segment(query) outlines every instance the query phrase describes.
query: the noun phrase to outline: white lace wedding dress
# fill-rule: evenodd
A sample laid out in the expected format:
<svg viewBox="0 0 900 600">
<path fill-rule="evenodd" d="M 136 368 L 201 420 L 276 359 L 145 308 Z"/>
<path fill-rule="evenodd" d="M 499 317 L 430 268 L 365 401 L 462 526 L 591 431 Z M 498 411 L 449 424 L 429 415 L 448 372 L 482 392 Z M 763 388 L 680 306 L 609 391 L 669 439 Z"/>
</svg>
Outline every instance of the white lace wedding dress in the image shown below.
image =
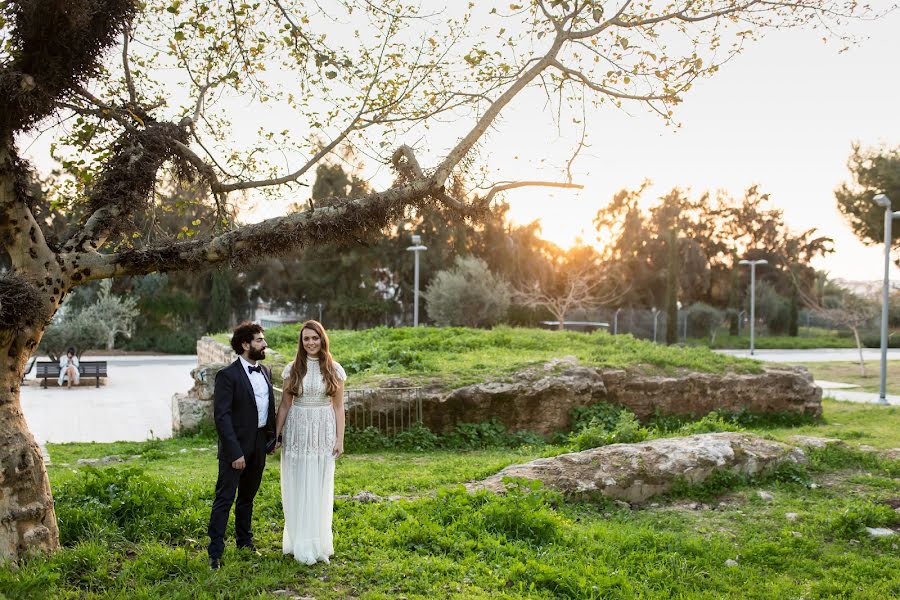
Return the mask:
<svg viewBox="0 0 900 600">
<path fill-rule="evenodd" d="M 285 523 L 283 535 L 283 552 L 294 556 L 297 561 L 310 565 L 318 561 L 328 562 L 333 552 L 332 517 L 333 508 L 335 460 L 332 453 L 336 440 L 335 414 L 321 375 L 318 360 L 307 359 L 308 370 L 303 382 L 303 395 L 294 399 L 282 432 L 281 476 L 282 500 Z M 341 381 L 347 379 L 343 368 L 335 362 L 336 374 Z M 288 378 L 291 363 L 284 370 L 284 378 Z"/>
</svg>

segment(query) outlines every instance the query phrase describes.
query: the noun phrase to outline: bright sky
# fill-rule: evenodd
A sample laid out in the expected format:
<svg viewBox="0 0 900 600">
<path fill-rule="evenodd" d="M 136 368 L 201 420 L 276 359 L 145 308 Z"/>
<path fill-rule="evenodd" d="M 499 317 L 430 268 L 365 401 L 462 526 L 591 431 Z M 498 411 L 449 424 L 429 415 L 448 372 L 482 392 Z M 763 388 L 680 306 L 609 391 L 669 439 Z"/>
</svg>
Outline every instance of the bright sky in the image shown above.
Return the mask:
<svg viewBox="0 0 900 600">
<path fill-rule="evenodd" d="M 644 196 L 650 201 L 677 186 L 690 188 L 696 196 L 705 190 L 724 189 L 737 198 L 754 182 L 771 195 L 774 207 L 783 208 L 788 225 L 799 231 L 814 227 L 834 239 L 837 252 L 816 264 L 836 277 L 858 280 L 880 278 L 883 267 L 880 247 L 864 247 L 854 236 L 837 211 L 833 190 L 850 176 L 845 164 L 854 140 L 866 146 L 900 146 L 900 83 L 897 67 L 900 50 L 900 10 L 881 20 L 852 23 L 850 31 L 868 39 L 840 54 L 841 42 L 822 43 L 821 32 L 799 29 L 769 32 L 767 38 L 747 45 L 744 52 L 713 77 L 695 85 L 675 114 L 682 128 L 666 127 L 659 117 L 634 104 L 627 113 L 609 107 L 588 113 L 588 147 L 574 164 L 574 180 L 586 186 L 581 192 L 522 189 L 508 193 L 512 219 L 519 224 L 541 219 L 545 238 L 569 247 L 579 237 L 593 241 L 592 219 L 618 189 L 636 187 L 647 177 L 655 184 Z M 570 127 L 561 134 L 552 125 L 539 93 L 530 93 L 510 104 L 483 144 L 483 159 L 497 180 L 536 179 L 560 180 L 577 130 Z M 469 119 L 439 125 L 413 139 L 401 140 L 415 147 L 424 167 L 432 166 L 471 124 Z M 271 108 L 247 114 L 235 135 L 250 134 L 260 124 L 278 129 L 292 118 Z M 243 219 L 253 221 L 282 214 L 285 207 L 309 192 L 301 192 L 277 201 L 258 202 Z M 37 163 L 46 170 L 48 135 L 30 148 Z M 389 175 L 383 168 L 373 181 L 376 187 L 387 185 Z M 875 0 L 875 8 L 887 6 L 891 0 Z"/>
<path fill-rule="evenodd" d="M 837 210 L 833 190 L 850 176 L 846 164 L 854 140 L 868 146 L 883 144 L 900 147 L 900 78 L 896 75 L 900 48 L 900 14 L 896 11 L 883 20 L 855 24 L 853 30 L 869 38 L 840 55 L 838 42 L 823 43 L 817 32 L 797 30 L 771 33 L 717 73 L 690 91 L 676 114 L 683 126 L 677 130 L 665 127 L 661 120 L 636 108 L 631 115 L 610 109 L 588 116 L 591 146 L 578 161 L 576 181 L 586 185 L 582 192 L 556 191 L 549 200 L 545 191 L 518 191 L 510 195 L 512 218 L 521 223 L 541 218 L 545 237 L 568 247 L 579 235 L 592 240 L 591 219 L 618 189 L 636 187 L 647 177 L 655 183 L 644 198 L 656 199 L 675 186 L 688 186 L 697 194 L 706 189 L 723 189 L 740 198 L 744 189 L 755 182 L 771 195 L 774 206 L 783 209 L 789 226 L 800 231 L 814 227 L 835 240 L 836 252 L 816 265 L 835 276 L 850 279 L 878 279 L 883 273 L 883 249 L 861 245 Z M 492 144 L 505 145 L 510 156 L 534 141 L 526 107 L 517 106 L 518 115 L 508 114 L 502 137 L 494 135 Z"/>
</svg>

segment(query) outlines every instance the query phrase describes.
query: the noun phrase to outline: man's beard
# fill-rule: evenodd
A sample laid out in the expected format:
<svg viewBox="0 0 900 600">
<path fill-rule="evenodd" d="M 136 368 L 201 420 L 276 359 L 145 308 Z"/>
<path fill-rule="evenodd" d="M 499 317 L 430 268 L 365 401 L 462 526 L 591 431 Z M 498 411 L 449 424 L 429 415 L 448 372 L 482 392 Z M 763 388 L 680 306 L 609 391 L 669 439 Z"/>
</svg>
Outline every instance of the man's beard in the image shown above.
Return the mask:
<svg viewBox="0 0 900 600">
<path fill-rule="evenodd" d="M 248 358 L 251 360 L 256 361 L 265 359 L 265 349 L 257 350 L 251 347 L 248 351 Z"/>
</svg>

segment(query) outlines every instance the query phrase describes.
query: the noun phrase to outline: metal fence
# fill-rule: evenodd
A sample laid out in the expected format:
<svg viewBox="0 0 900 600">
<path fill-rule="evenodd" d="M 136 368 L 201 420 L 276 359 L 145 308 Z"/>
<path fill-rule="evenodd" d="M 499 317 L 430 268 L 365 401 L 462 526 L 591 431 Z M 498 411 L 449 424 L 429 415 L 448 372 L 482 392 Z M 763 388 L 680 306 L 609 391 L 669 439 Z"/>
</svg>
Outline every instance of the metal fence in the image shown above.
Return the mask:
<svg viewBox="0 0 900 600">
<path fill-rule="evenodd" d="M 398 388 L 351 388 L 344 391 L 345 424 L 356 429 L 375 428 L 386 434 L 393 435 L 409 429 L 414 425 L 422 423 L 423 411 L 421 387 L 400 387 Z M 282 389 L 274 385 L 276 402 L 281 403 Z"/>
<path fill-rule="evenodd" d="M 637 338 L 653 341 L 656 334 L 656 341 L 664 342 L 668 315 L 661 310 L 656 313 L 647 309 L 625 309 L 606 308 L 587 311 L 573 311 L 566 320 L 581 321 L 595 321 L 609 323 L 605 330 L 610 333 L 630 334 Z M 813 311 L 801 310 L 798 316 L 798 323 L 800 327 L 799 337 L 820 335 L 820 330 L 835 331 L 849 336 L 849 330 L 846 326 L 828 319 L 824 316 Z M 689 306 L 678 311 L 678 324 L 676 329 L 680 340 L 698 335 L 696 331 L 692 331 L 692 320 L 687 318 L 690 311 Z M 745 336 L 749 335 L 749 311 L 742 311 L 739 334 Z M 757 319 L 756 331 L 759 336 L 769 334 L 763 319 Z M 728 327 L 724 322 L 719 331 L 726 334 Z"/>
</svg>

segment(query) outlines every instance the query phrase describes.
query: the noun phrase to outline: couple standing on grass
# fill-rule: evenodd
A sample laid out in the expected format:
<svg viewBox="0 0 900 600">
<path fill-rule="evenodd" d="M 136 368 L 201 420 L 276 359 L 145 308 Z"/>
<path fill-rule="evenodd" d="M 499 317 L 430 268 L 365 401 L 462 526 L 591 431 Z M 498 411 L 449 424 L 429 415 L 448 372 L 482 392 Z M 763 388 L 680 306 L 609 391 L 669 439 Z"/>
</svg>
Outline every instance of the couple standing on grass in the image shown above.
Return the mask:
<svg viewBox="0 0 900 600">
<path fill-rule="evenodd" d="M 271 370 L 258 363 L 264 358 L 267 346 L 261 325 L 245 322 L 234 330 L 230 345 L 240 357 L 216 375 L 214 397 L 214 419 L 219 439 L 218 456 L 218 475 L 208 531 L 210 539 L 208 550 L 210 568 L 219 569 L 224 548 L 224 535 L 231 507 L 235 503 L 235 530 L 237 547 L 256 551 L 251 530 L 253 502 L 260 485 L 267 455 L 281 447 L 281 486 L 284 517 L 283 553 L 293 555 L 297 561 L 311 565 L 318 561 L 326 562 L 333 553 L 332 521 L 335 460 L 343 454 L 344 426 L 343 383 L 346 378 L 343 368 L 332 359 L 326 332 L 320 322 L 309 320 L 301 328 L 296 358 L 283 371 L 283 396 L 276 415 Z"/>
</svg>

